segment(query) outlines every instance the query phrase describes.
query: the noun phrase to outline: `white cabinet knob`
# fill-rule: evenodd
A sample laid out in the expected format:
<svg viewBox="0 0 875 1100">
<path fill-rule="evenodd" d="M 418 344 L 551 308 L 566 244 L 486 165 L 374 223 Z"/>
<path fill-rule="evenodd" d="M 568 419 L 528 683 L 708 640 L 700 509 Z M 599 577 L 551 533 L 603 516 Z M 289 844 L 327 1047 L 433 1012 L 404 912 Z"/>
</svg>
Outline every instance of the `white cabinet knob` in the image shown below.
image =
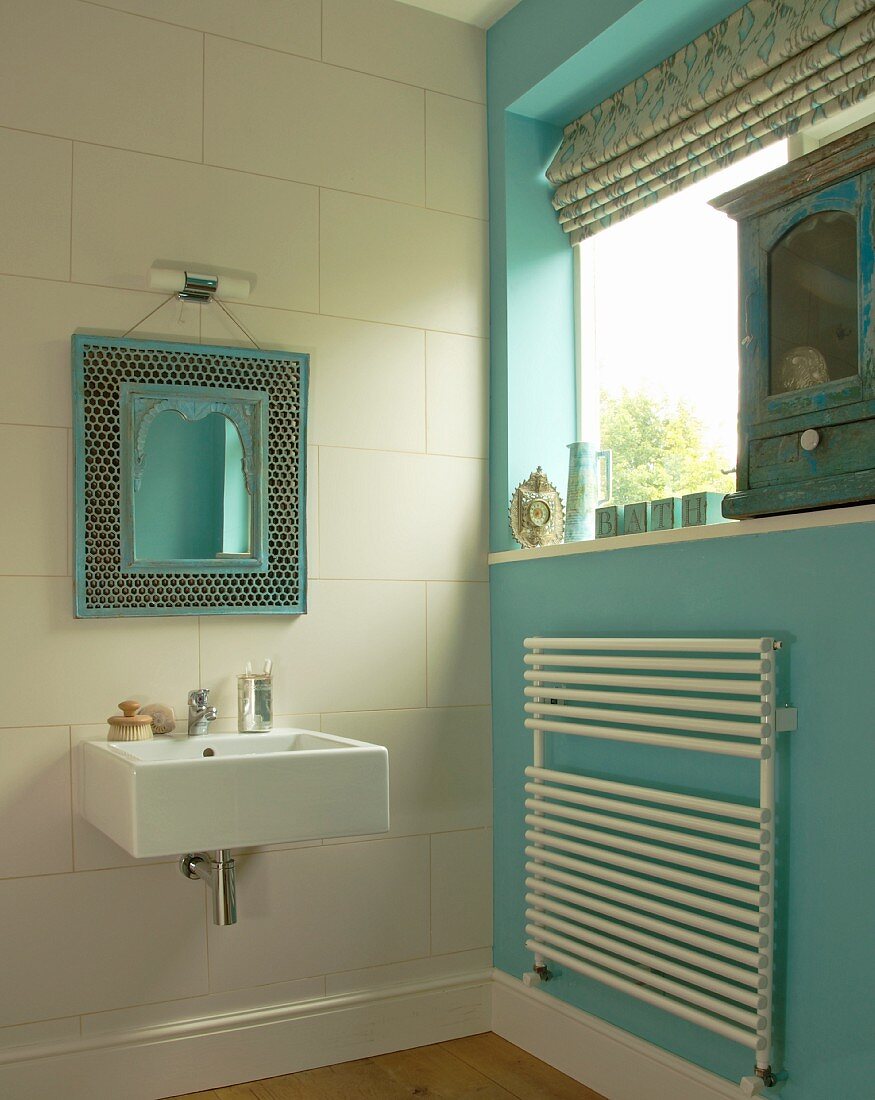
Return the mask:
<svg viewBox="0 0 875 1100">
<path fill-rule="evenodd" d="M 820 433 L 815 429 L 807 429 L 801 433 L 800 440 L 801 448 L 807 451 L 812 451 L 816 449 L 820 442 Z"/>
</svg>

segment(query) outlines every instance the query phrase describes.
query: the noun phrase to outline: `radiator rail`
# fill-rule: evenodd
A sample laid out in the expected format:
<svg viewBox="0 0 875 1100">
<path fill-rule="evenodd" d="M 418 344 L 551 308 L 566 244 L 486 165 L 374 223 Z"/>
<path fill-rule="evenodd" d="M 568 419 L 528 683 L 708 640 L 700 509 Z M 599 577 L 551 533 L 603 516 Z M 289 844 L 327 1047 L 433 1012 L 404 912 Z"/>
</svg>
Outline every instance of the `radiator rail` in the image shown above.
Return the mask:
<svg viewBox="0 0 875 1100">
<path fill-rule="evenodd" d="M 550 975 L 550 965 L 582 974 L 754 1050 L 759 1084 L 771 1082 L 774 907 L 775 736 L 779 727 L 775 698 L 775 641 L 771 638 L 531 638 L 525 639 L 525 725 L 533 734 L 533 763 L 525 769 L 525 936 L 537 976 Z M 747 759 L 760 773 L 757 802 L 696 795 L 672 788 L 561 770 L 546 765 L 547 737 L 564 735 Z"/>
</svg>

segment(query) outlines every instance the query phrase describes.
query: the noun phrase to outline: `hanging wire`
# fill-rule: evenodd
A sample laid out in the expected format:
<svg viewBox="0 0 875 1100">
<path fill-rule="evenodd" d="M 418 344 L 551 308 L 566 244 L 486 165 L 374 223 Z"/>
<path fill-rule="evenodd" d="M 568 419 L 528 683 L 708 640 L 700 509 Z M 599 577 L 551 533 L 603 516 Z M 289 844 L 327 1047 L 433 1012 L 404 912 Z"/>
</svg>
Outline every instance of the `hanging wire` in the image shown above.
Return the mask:
<svg viewBox="0 0 875 1100">
<path fill-rule="evenodd" d="M 127 331 L 122 334 L 122 339 L 126 338 L 131 332 L 141 324 L 150 318 L 172 299 L 176 295 L 172 293 L 167 298 L 163 300 L 152 310 L 139 320 L 134 323 Z"/>
<path fill-rule="evenodd" d="M 262 350 L 257 341 L 245 327 L 224 305 L 217 297 L 208 299 L 218 305 L 229 318 L 254 346 L 258 350 Z M 126 338 L 131 332 L 145 322 L 179 294 L 173 292 L 153 309 L 122 334 L 122 339 Z M 204 302 L 199 304 L 208 304 Z"/>
<path fill-rule="evenodd" d="M 257 350 L 261 350 L 260 346 L 254 338 L 238 319 L 230 312 L 218 298 L 213 298 L 212 301 L 214 301 L 251 342 Z"/>
</svg>

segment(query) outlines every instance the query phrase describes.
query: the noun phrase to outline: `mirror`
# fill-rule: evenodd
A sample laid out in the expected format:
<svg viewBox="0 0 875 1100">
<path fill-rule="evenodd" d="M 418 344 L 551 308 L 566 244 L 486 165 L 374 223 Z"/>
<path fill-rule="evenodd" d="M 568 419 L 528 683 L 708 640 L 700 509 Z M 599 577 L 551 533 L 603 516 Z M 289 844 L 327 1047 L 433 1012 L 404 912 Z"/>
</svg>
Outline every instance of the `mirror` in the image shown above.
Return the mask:
<svg viewBox="0 0 875 1100">
<path fill-rule="evenodd" d="M 81 333 L 72 340 L 74 452 L 75 613 L 80 617 L 258 614 L 303 614 L 306 610 L 306 422 L 309 358 L 306 354 L 266 349 L 180 343 Z"/>
<path fill-rule="evenodd" d="M 264 483 L 267 472 L 265 441 L 267 396 L 256 392 L 125 384 L 121 387 L 122 465 L 125 475 L 125 504 L 122 517 L 122 570 L 159 572 L 163 571 L 194 572 L 228 567 L 266 569 Z"/>
</svg>

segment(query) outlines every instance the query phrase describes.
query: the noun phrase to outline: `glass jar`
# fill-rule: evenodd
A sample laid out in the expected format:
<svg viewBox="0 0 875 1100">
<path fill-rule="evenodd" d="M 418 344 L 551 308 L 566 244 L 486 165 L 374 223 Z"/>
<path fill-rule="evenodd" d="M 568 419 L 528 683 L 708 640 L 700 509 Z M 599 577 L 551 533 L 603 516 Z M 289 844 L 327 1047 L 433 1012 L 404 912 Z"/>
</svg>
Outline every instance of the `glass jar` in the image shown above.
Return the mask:
<svg viewBox="0 0 875 1100">
<path fill-rule="evenodd" d="M 268 731 L 272 729 L 273 719 L 272 692 L 272 676 L 268 673 L 245 673 L 238 675 L 238 731 L 242 733 Z"/>
</svg>

